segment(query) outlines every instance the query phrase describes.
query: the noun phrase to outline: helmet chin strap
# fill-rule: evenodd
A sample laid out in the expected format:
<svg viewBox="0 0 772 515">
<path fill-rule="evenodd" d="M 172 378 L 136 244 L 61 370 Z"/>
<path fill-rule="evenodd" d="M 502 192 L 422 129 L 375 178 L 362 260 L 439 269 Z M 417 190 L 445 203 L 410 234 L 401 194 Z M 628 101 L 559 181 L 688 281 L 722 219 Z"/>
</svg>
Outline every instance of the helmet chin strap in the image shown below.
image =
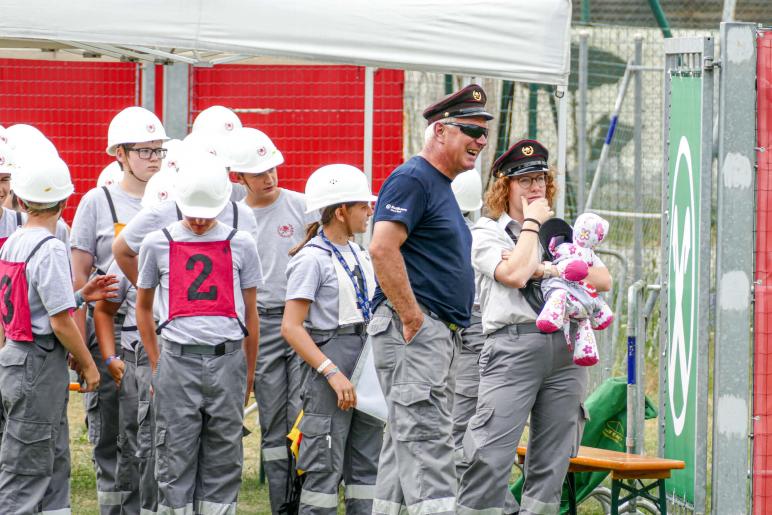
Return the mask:
<svg viewBox="0 0 772 515">
<path fill-rule="evenodd" d="M 139 181 L 143 183 L 148 183 L 149 179 L 148 180 L 144 180 L 140 179 L 129 167 L 129 170 L 128 170 L 131 176 L 132 176 Z"/>
</svg>

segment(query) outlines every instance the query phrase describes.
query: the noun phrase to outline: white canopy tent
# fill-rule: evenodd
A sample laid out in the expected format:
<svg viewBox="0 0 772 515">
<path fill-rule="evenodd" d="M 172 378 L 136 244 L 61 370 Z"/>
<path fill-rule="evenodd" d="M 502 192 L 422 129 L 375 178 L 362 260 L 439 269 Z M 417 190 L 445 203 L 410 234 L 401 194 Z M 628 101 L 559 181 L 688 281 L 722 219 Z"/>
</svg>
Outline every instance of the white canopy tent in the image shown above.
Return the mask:
<svg viewBox="0 0 772 515">
<path fill-rule="evenodd" d="M 288 0 L 282 3 L 268 0 L 87 0 L 0 0 L 0 48 L 38 48 L 91 56 L 98 55 L 152 62 L 184 62 L 198 67 L 243 61 L 259 56 L 272 56 L 368 66 L 439 72 L 555 85 L 560 93 L 567 84 L 570 67 L 571 0 L 387 0 Z M 563 182 L 565 166 L 566 106 L 561 100 L 558 156 L 559 182 Z M 364 97 L 372 99 L 372 90 Z M 562 213 L 562 202 L 556 211 Z"/>
</svg>

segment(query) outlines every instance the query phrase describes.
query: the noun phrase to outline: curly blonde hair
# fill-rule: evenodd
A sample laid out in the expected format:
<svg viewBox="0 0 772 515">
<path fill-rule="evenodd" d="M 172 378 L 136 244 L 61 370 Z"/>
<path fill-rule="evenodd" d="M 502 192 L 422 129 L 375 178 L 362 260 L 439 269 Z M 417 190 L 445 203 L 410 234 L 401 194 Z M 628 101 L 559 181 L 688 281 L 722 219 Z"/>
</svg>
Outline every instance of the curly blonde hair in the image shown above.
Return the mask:
<svg viewBox="0 0 772 515">
<path fill-rule="evenodd" d="M 509 210 L 509 205 L 510 177 L 499 177 L 491 184 L 485 194 L 484 200 L 486 211 L 486 215 L 491 218 L 496 219 Z M 556 173 L 554 169 L 550 168 L 546 175 L 546 198 L 549 204 L 552 205 L 557 191 L 557 187 L 555 177 Z M 494 177 L 497 170 L 491 170 Z"/>
</svg>

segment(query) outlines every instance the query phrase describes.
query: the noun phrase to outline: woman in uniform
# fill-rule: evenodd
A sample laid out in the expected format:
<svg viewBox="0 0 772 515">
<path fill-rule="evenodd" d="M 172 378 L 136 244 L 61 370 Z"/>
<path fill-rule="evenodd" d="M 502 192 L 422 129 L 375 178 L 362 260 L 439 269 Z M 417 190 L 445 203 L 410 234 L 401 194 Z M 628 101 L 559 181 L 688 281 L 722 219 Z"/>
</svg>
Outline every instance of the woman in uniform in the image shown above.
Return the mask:
<svg viewBox="0 0 772 515">
<path fill-rule="evenodd" d="M 300 514 L 337 514 L 338 486 L 345 481 L 346 514 L 370 514 L 383 431 L 383 422 L 361 412 L 352 410 L 356 405 L 355 389 L 350 380 L 366 339 L 365 328 L 370 317 L 369 306 L 375 283 L 370 257 L 350 238 L 366 231 L 368 220 L 373 212 L 371 204 L 377 198 L 372 196 L 365 175 L 350 165 L 335 164 L 320 168 L 311 175 L 306 186 L 307 212 L 322 210 L 321 222 L 308 225 L 305 240 L 290 252 L 293 256 L 288 265 L 286 303 L 282 326 L 282 335 L 305 362 L 302 390 L 303 415 L 298 427 L 303 436 L 300 445 L 297 467 L 305 476 L 300 498 Z"/>
<path fill-rule="evenodd" d="M 582 404 L 587 384 L 587 369 L 574 364 L 562 333 L 542 334 L 535 325 L 540 301 L 531 280 L 557 275 L 554 265 L 543 261 L 538 235 L 541 224 L 554 215 L 550 207 L 555 195 L 554 175 L 548 167 L 548 150 L 536 140 L 522 140 L 514 145 L 494 163 L 492 172 L 496 179 L 486 195 L 487 214 L 473 228 L 472 260 L 478 279 L 483 333 L 487 336 L 479 359 L 480 381 L 476 411 L 470 421 L 463 441 L 465 457 L 469 464 L 460 481 L 457 514 L 499 513 L 504 508 L 507 486 L 518 442 L 530 414 L 530 427 L 524 489 L 519 513 L 558 513 L 560 496 L 569 458 L 577 451 L 586 417 Z M 606 267 L 594 266 L 585 280 L 601 291 L 608 291 L 612 282 Z"/>
</svg>

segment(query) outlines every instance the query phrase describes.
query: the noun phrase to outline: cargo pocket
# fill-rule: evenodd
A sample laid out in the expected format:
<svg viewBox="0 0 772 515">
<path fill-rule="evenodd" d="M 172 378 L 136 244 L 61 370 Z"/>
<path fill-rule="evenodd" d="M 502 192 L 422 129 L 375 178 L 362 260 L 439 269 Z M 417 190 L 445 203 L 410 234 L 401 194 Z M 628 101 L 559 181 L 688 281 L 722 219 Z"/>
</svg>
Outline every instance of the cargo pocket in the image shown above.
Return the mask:
<svg viewBox="0 0 772 515">
<path fill-rule="evenodd" d="M 4 471 L 20 474 L 38 476 L 46 476 L 53 474 L 53 466 L 54 452 L 51 440 L 52 434 L 52 427 L 50 423 L 31 421 L 8 419 L 6 425 L 5 432 L 0 449 L 0 465 Z"/>
<path fill-rule="evenodd" d="M 583 435 L 583 431 L 585 426 L 586 421 L 590 419 L 590 416 L 588 411 L 582 402 L 579 406 L 579 411 L 577 420 L 575 441 L 573 442 L 573 446 L 571 454 L 571 457 L 575 457 L 578 453 L 581 443 Z"/>
<path fill-rule="evenodd" d="M 302 438 L 300 446 L 297 467 L 299 469 L 308 472 L 328 472 L 332 470 L 331 461 L 331 416 L 305 413 L 299 424 L 299 429 L 302 434 Z"/>
<path fill-rule="evenodd" d="M 137 449 L 136 456 L 143 459 L 148 458 L 152 455 L 152 433 L 150 407 L 150 401 L 138 401 L 138 416 Z"/>
<path fill-rule="evenodd" d="M 431 385 L 427 383 L 404 383 L 393 385 L 391 394 L 394 412 L 393 421 L 397 441 L 416 441 L 429 440 L 441 436 L 442 432 L 440 425 L 439 409 L 435 405 L 431 395 Z"/>
<path fill-rule="evenodd" d="M 118 435 L 118 460 L 116 470 L 116 487 L 121 491 L 133 491 L 137 489 L 138 485 L 138 472 L 136 466 L 136 457 L 134 452 L 129 452 L 128 436 L 124 433 Z"/>
<path fill-rule="evenodd" d="M 163 426 L 159 424 L 157 426 L 155 442 L 156 457 L 155 464 L 155 476 L 156 480 L 165 482 L 168 475 L 169 462 L 168 457 L 168 448 L 166 443 L 167 433 L 167 429 Z"/>
<path fill-rule="evenodd" d="M 96 445 L 99 443 L 101 436 L 101 416 L 99 408 L 99 397 L 98 392 L 93 392 L 85 393 L 84 400 L 86 411 L 86 416 L 88 431 L 88 437 L 89 441 L 92 445 Z"/>
<path fill-rule="evenodd" d="M 471 418 L 463 440 L 464 452 L 466 460 L 470 461 L 475 458 L 478 451 L 487 444 L 490 436 L 490 422 L 495 409 L 491 407 L 480 406 Z"/>
<path fill-rule="evenodd" d="M 392 316 L 375 316 L 369 323 L 367 327 L 367 332 L 373 354 L 375 369 L 393 370 L 396 364 L 397 354 L 397 348 L 395 344 L 400 347 L 404 344 L 401 339 L 397 340 L 392 337 L 389 337 L 387 331 L 392 321 Z"/>
<path fill-rule="evenodd" d="M 6 406 L 14 404 L 21 398 L 24 385 L 24 380 L 25 370 L 24 366 L 27 358 L 28 352 L 13 346 L 7 345 L 0 350 L 0 388 L 0 393 Z"/>
</svg>

